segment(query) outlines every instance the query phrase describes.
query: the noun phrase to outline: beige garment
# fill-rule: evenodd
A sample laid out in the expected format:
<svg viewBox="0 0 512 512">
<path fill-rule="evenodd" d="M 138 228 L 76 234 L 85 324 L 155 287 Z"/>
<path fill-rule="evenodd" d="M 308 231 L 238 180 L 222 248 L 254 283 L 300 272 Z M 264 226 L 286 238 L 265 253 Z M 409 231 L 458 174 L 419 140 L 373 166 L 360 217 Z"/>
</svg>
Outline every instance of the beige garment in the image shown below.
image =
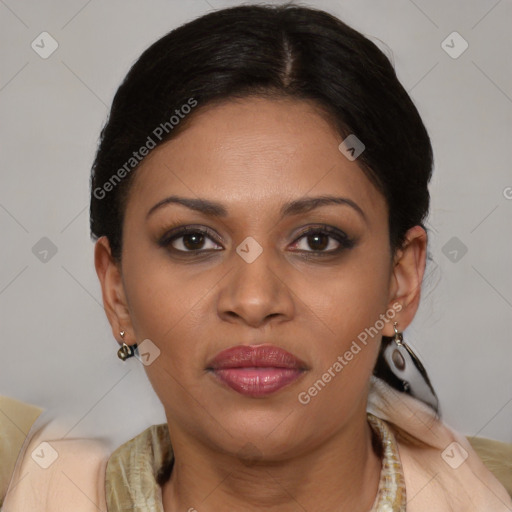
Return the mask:
<svg viewBox="0 0 512 512">
<path fill-rule="evenodd" d="M 368 411 L 386 421 L 392 426 L 397 440 L 404 471 L 408 502 L 407 511 L 412 512 L 512 512 L 512 500 L 504 487 L 486 467 L 466 438 L 455 432 L 436 417 L 432 410 L 423 403 L 406 394 L 396 391 L 380 379 L 372 378 L 372 390 L 369 396 Z"/>
<path fill-rule="evenodd" d="M 91 440 L 48 441 L 59 454 L 58 458 L 47 470 L 41 470 L 30 455 L 45 438 L 35 434 L 19 461 L 2 512 L 95 512 L 107 510 L 107 502 L 116 504 L 108 512 L 134 511 L 161 512 L 161 492 L 156 480 L 157 472 L 169 455 L 168 429 L 165 424 L 151 427 L 118 449 L 109 457 L 102 443 Z M 467 440 L 436 419 L 428 407 L 409 396 L 394 390 L 381 380 L 373 378 L 368 405 L 369 412 L 386 421 L 395 435 L 404 472 L 407 498 L 407 512 L 512 512 L 512 501 L 505 489 L 485 466 Z"/>
<path fill-rule="evenodd" d="M 3 498 L 6 494 L 10 478 L 14 470 L 18 455 L 33 424 L 43 411 L 41 408 L 21 402 L 17 400 L 0 396 L 0 507 L 2 506 Z"/>
<path fill-rule="evenodd" d="M 50 421 L 43 410 L 32 405 L 0 397 L 0 405 L 8 402 L 11 406 L 11 418 L 21 417 L 26 420 L 24 428 L 28 433 L 21 442 L 19 436 L 13 435 L 4 422 L 0 421 L 0 436 L 3 440 L 0 455 L 0 465 L 3 469 L 15 467 L 10 476 L 3 471 L 0 483 L 7 486 L 7 492 L 0 494 L 1 512 L 46 512 L 55 511 L 78 512 L 106 512 L 106 506 L 97 508 L 97 504 L 105 503 L 104 484 L 106 464 L 110 455 L 105 444 L 97 440 L 77 439 L 68 439 L 48 440 L 45 432 Z M 7 453 L 7 459 L 3 457 Z"/>
</svg>

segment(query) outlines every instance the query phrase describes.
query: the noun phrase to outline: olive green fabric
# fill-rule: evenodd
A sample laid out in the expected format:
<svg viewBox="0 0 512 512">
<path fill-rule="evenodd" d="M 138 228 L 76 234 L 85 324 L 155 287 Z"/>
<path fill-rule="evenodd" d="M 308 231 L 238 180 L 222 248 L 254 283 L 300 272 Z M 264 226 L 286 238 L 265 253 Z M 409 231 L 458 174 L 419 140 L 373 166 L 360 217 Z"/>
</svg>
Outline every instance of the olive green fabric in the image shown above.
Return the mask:
<svg viewBox="0 0 512 512">
<path fill-rule="evenodd" d="M 505 488 L 512 498 L 512 444 L 497 441 L 484 438 L 474 437 L 467 437 L 468 440 L 485 465 L 489 469 Z"/>
<path fill-rule="evenodd" d="M 41 408 L 6 397 L 0 396 L 0 507 L 2 506 L 11 477 L 13 473 L 18 456 L 33 424 L 43 411 Z"/>
<path fill-rule="evenodd" d="M 163 512 L 161 488 L 157 482 L 157 475 L 164 463 L 173 457 L 167 424 L 160 424 L 151 426 L 134 438 L 122 445 L 113 452 L 107 463 L 105 485 L 107 509 L 120 512 L 124 511 L 143 512 Z"/>
</svg>

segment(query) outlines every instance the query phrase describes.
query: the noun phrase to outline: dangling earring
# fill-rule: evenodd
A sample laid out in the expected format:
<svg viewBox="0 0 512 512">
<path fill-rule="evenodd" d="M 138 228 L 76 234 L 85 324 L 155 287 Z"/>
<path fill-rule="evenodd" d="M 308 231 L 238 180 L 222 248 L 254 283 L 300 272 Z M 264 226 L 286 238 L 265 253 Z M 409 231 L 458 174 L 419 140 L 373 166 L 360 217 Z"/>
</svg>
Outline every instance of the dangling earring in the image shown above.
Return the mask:
<svg viewBox="0 0 512 512">
<path fill-rule="evenodd" d="M 137 346 L 136 344 L 132 346 L 127 345 L 124 341 L 125 331 L 120 331 L 120 335 L 123 342 L 121 347 L 118 351 L 117 354 L 120 359 L 124 361 L 129 358 L 134 356 L 135 354 L 135 350 L 134 350 Z"/>
<path fill-rule="evenodd" d="M 394 322 L 393 326 L 395 333 L 392 341 L 383 351 L 384 358 L 395 377 L 401 381 L 403 391 L 429 404 L 433 407 L 437 409 L 438 405 L 438 399 L 430 381 L 427 373 L 420 360 L 408 345 L 404 342 L 402 333 L 398 331 L 397 327 L 398 323 Z"/>
<path fill-rule="evenodd" d="M 397 322 L 394 322 L 393 326 L 395 333 L 393 340 L 396 345 L 391 354 L 391 360 L 396 369 L 400 371 L 405 371 L 406 367 L 406 361 L 404 356 L 401 352 L 398 347 L 403 347 L 406 349 L 408 348 L 403 341 L 403 337 L 402 333 L 398 331 L 397 326 Z M 403 385 L 404 391 L 408 392 L 410 387 L 408 381 L 403 381 Z"/>
</svg>

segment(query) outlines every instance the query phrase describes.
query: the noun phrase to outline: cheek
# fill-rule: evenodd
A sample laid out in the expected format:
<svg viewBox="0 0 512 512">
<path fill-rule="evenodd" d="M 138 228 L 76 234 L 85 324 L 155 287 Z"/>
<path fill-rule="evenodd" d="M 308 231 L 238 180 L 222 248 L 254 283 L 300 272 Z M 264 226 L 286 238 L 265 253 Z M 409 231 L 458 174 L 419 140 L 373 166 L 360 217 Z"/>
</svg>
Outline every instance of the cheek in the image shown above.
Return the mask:
<svg viewBox="0 0 512 512">
<path fill-rule="evenodd" d="M 308 418 L 320 417 L 325 418 L 325 427 L 338 425 L 360 407 L 367 394 L 368 380 L 373 371 L 380 347 L 381 334 L 380 315 L 386 313 L 388 274 L 385 266 L 378 270 L 369 257 L 366 261 L 361 258 L 351 268 L 351 272 L 340 272 L 334 283 L 330 281 L 326 293 L 317 295 L 316 299 L 321 302 L 315 310 L 316 316 L 322 319 L 323 328 L 318 330 L 316 348 L 311 353 L 313 357 L 313 369 L 298 392 L 303 393 L 297 397 Z M 372 263 L 372 272 L 368 270 L 368 263 Z"/>
<path fill-rule="evenodd" d="M 309 333 L 315 324 L 315 350 L 311 352 L 313 360 L 313 370 L 305 385 L 305 392 L 312 385 L 318 383 L 311 392 L 319 396 L 315 407 L 322 408 L 324 403 L 328 409 L 330 400 L 348 407 L 364 394 L 368 379 L 373 370 L 379 350 L 383 323 L 381 315 L 385 316 L 388 302 L 389 272 L 388 260 L 376 256 L 384 251 L 375 249 L 354 255 L 346 265 L 342 266 L 319 286 L 318 274 L 312 276 L 304 284 L 303 294 L 309 293 L 308 307 L 316 314 L 309 314 Z M 316 278 L 317 287 L 313 287 Z M 314 294 L 310 290 L 318 290 Z"/>
<path fill-rule="evenodd" d="M 139 342 L 148 338 L 161 350 L 158 358 L 144 368 L 151 385 L 167 410 L 174 410 L 176 414 L 190 409 L 190 397 L 200 398 L 202 390 L 197 388 L 202 369 L 201 364 L 204 352 L 199 326 L 206 319 L 195 311 L 208 291 L 203 278 L 202 285 L 195 286 L 194 280 L 185 280 L 183 272 L 170 272 L 169 268 L 153 264 L 130 266 L 127 260 L 125 285 L 129 300 L 130 314 L 136 338 Z"/>
<path fill-rule="evenodd" d="M 373 326 L 387 307 L 390 275 L 387 259 L 374 257 L 382 251 L 375 250 L 356 253 L 344 264 L 328 272 L 318 270 L 309 272 L 307 278 L 302 281 L 301 287 L 297 295 L 303 297 L 308 306 L 316 315 L 324 326 L 324 338 L 339 339 L 336 349 L 341 349 L 367 327 Z"/>
<path fill-rule="evenodd" d="M 209 339 L 204 336 L 209 332 L 207 328 L 207 312 L 204 308 L 206 303 L 211 300 L 211 295 L 219 278 L 212 273 L 187 270 L 163 261 L 156 250 L 149 251 L 132 248 L 124 263 L 125 285 L 130 311 L 130 316 L 137 340 L 149 339 L 158 346 L 161 352 L 160 363 L 169 370 L 180 373 L 188 368 L 192 369 L 194 365 L 200 368 L 199 363 Z"/>
</svg>

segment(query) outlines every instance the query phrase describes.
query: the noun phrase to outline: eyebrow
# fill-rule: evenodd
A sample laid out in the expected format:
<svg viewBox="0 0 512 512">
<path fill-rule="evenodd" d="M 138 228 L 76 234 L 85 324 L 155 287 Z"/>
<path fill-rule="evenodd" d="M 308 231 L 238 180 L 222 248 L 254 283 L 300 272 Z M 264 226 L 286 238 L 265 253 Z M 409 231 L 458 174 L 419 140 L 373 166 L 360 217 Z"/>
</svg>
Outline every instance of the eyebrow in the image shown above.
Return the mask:
<svg viewBox="0 0 512 512">
<path fill-rule="evenodd" d="M 290 202 L 283 205 L 280 211 L 281 218 L 308 212 L 319 207 L 330 205 L 344 205 L 353 208 L 367 223 L 367 218 L 364 212 L 359 205 L 349 198 L 327 195 L 313 197 L 304 197 Z M 192 210 L 214 217 L 224 218 L 228 216 L 228 211 L 222 203 L 205 199 L 188 198 L 174 195 L 172 195 L 156 203 L 148 212 L 146 218 L 148 218 L 157 210 L 170 204 L 180 204 Z"/>
</svg>

